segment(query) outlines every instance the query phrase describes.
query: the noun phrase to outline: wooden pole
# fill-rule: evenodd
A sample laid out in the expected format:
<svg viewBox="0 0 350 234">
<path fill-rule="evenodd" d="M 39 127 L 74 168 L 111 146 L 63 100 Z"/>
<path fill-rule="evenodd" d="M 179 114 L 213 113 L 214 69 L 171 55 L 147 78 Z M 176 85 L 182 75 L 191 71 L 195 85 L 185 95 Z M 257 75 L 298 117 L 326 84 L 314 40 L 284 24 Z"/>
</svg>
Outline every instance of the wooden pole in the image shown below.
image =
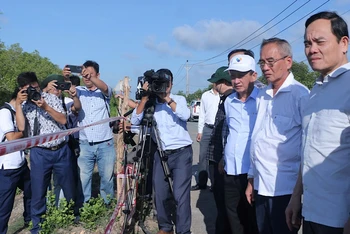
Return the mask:
<svg viewBox="0 0 350 234">
<path fill-rule="evenodd" d="M 117 139 L 117 160 L 116 158 L 117 163 L 116 167 L 117 175 L 122 174 L 124 173 L 123 168 L 124 168 L 123 164 L 128 162 L 124 162 L 124 151 L 125 151 L 124 147 L 123 134 L 118 134 Z M 124 96 L 124 98 L 120 98 L 118 107 L 121 114 L 122 115 L 123 115 L 127 112 L 129 108 L 128 104 L 129 98 L 129 93 L 130 89 L 129 82 L 129 77 L 125 76 L 122 85 L 122 93 Z M 122 178 L 116 178 L 117 182 L 117 197 L 119 197 L 122 190 L 123 180 Z M 125 200 L 126 188 L 124 188 L 123 195 L 121 196 L 122 200 Z M 121 208 L 117 216 L 121 216 L 121 211 L 122 209 Z"/>
</svg>

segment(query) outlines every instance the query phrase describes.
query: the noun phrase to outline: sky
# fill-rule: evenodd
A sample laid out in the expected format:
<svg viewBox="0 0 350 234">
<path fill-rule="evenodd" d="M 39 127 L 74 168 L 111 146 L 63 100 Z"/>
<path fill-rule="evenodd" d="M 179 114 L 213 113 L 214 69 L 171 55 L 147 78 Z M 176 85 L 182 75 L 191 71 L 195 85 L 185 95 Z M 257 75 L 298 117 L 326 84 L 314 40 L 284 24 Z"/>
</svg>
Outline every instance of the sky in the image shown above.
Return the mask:
<svg viewBox="0 0 350 234">
<path fill-rule="evenodd" d="M 218 67 L 227 65 L 227 53 L 233 49 L 239 48 L 252 49 L 255 54 L 256 62 L 259 58 L 259 49 L 261 40 L 275 36 L 288 40 L 293 48 L 293 60 L 306 63 L 303 46 L 304 23 L 310 15 L 325 10 L 337 11 L 350 25 L 350 0 L 246 0 L 242 1 L 212 0 L 190 0 L 164 1 L 158 0 L 138 1 L 132 0 L 128 1 L 108 0 L 95 1 L 87 0 L 65 0 L 55 1 L 33 0 L 29 1 L 19 0 L 0 0 L 0 39 L 7 47 L 17 42 L 27 52 L 39 51 L 40 55 L 48 58 L 62 69 L 66 64 L 81 65 L 87 60 L 93 60 L 99 63 L 101 78 L 114 89 L 125 76 L 130 77 L 131 98 L 136 90 L 137 77 L 142 76 L 146 70 L 152 69 L 169 68 L 174 75 L 173 94 L 181 90 L 186 94 L 187 86 L 190 94 L 211 84 L 207 81 Z M 257 65 L 258 76 L 262 74 Z"/>
</svg>

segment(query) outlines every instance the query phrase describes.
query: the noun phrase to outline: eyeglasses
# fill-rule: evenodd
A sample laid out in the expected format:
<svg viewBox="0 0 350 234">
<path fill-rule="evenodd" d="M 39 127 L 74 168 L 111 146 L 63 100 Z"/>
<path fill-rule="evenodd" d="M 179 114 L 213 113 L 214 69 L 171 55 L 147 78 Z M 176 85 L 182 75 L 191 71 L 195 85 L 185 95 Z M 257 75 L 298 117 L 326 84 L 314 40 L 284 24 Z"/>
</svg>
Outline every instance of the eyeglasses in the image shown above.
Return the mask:
<svg viewBox="0 0 350 234">
<path fill-rule="evenodd" d="M 274 60 L 276 59 L 271 58 L 266 61 L 266 62 L 263 60 L 259 60 L 257 64 L 261 67 L 261 68 L 265 66 L 265 64 L 269 67 L 273 67 L 275 63 L 288 57 L 288 56 L 288 55 L 281 58 Z"/>
</svg>

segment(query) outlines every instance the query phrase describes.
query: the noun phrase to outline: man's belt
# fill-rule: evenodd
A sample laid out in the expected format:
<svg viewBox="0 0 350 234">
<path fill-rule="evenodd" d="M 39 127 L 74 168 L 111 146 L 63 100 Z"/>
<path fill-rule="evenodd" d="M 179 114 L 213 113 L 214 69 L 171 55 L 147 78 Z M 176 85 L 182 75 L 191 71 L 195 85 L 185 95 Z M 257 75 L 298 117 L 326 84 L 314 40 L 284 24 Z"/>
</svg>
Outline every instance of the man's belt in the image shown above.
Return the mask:
<svg viewBox="0 0 350 234">
<path fill-rule="evenodd" d="M 215 128 L 214 127 L 214 125 L 213 124 L 209 124 L 205 123 L 205 126 L 211 129 Z"/>
<path fill-rule="evenodd" d="M 55 151 L 65 146 L 67 142 L 65 141 L 63 142 L 58 145 L 50 147 L 45 147 L 38 146 L 36 147 L 44 149 L 48 150 Z"/>
<path fill-rule="evenodd" d="M 164 151 L 165 155 L 169 155 L 177 153 L 191 146 L 192 145 L 188 145 L 177 149 L 166 150 Z"/>
</svg>

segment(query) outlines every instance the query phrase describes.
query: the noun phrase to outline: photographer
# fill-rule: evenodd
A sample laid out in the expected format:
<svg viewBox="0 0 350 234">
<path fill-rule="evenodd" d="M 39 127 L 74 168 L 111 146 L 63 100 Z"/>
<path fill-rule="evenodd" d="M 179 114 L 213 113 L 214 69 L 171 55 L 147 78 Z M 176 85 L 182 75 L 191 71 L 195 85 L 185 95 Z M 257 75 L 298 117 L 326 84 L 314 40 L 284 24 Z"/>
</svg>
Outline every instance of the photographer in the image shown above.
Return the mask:
<svg viewBox="0 0 350 234">
<path fill-rule="evenodd" d="M 187 121 L 190 115 L 185 98 L 182 96 L 170 94 L 174 77 L 169 69 L 160 69 L 155 73 L 161 78 L 165 79 L 166 91 L 161 93 L 155 93 L 149 92 L 149 86 L 152 87 L 152 81 L 148 79 L 143 86 L 143 96 L 138 106 L 134 111 L 131 119 L 131 123 L 136 125 L 141 124 L 144 117 L 144 112 L 148 113 L 147 104 L 151 96 L 156 96 L 153 106 L 155 107 L 154 118 L 156 120 L 160 138 L 161 148 L 168 159 L 167 163 L 173 179 L 173 193 L 175 201 L 177 205 L 176 216 L 176 233 L 190 233 L 191 220 L 190 194 L 192 159 L 193 153 L 191 145 L 192 141 L 187 130 Z M 163 178 L 165 177 L 162 166 L 160 156 L 157 150 L 154 157 L 153 181 L 155 193 L 155 198 L 159 230 L 158 234 L 169 234 L 173 233 L 173 224 L 171 220 L 171 210 L 165 205 L 171 198 L 168 182 Z"/>
<path fill-rule="evenodd" d="M 46 211 L 46 194 L 51 178 L 52 171 L 56 174 L 58 183 L 62 188 L 67 201 L 73 200 L 74 196 L 74 188 L 71 152 L 67 144 L 65 136 L 52 141 L 37 145 L 30 150 L 31 181 L 35 181 L 32 185 L 32 195 L 31 210 L 33 226 L 31 233 L 39 233 L 40 229 L 40 223 L 43 221 L 42 216 Z M 66 117 L 61 100 L 54 94 L 43 92 L 41 93 L 28 84 L 38 84 L 37 78 L 35 73 L 30 73 L 28 82 L 17 82 L 21 85 L 21 90 L 18 94 L 16 104 L 16 118 L 19 130 L 24 131 L 27 120 L 29 127 L 29 136 L 34 136 L 56 132 L 60 131 L 65 129 Z M 51 75 L 46 80 L 56 80 L 60 75 Z"/>
<path fill-rule="evenodd" d="M 100 193 L 106 204 L 109 204 L 108 196 L 114 198 L 114 168 L 116 157 L 112 130 L 108 122 L 95 126 L 89 127 L 84 129 L 79 132 L 80 149 L 81 151 L 78 159 L 78 163 L 80 174 L 80 178 L 84 195 L 84 202 L 86 202 L 91 198 L 92 182 L 92 177 L 95 164 L 97 164 L 99 174 L 101 178 L 100 189 Z M 99 63 L 89 60 L 82 65 L 82 79 L 85 86 L 77 86 L 77 95 L 81 101 L 82 109 L 78 114 L 78 122 L 79 126 L 84 126 L 110 117 L 109 111 L 109 104 L 112 94 L 112 89 L 100 78 L 99 67 Z M 69 66 L 66 66 L 63 71 L 64 77 L 69 77 L 71 73 Z"/>
<path fill-rule="evenodd" d="M 23 214 L 24 218 L 24 227 L 28 226 L 31 219 L 30 202 L 31 204 L 31 190 L 30 171 L 25 157 L 23 151 L 17 151 L 0 157 L 0 182 L 1 186 L 0 191 L 0 233 L 3 234 L 7 233 L 8 223 L 13 207 L 16 194 L 16 189 L 19 188 L 23 191 L 23 198 L 24 210 Z M 0 112 L 0 117 L 1 121 L 0 128 L 0 136 L 1 142 L 5 142 L 18 139 L 23 137 L 23 132 L 18 131 L 15 120 L 15 114 L 16 98 L 20 88 L 16 87 L 11 97 L 11 101 L 2 106 Z"/>
</svg>

